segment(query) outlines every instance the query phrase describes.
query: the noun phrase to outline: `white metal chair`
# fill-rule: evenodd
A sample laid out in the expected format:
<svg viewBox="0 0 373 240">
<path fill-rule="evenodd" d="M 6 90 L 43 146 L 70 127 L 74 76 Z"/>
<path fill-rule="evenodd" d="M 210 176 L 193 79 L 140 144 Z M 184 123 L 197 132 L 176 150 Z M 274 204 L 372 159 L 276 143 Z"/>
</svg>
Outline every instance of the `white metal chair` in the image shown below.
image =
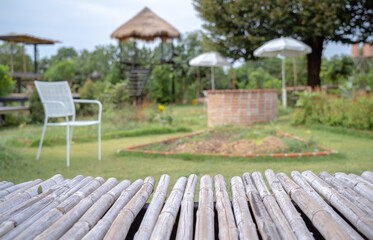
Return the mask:
<svg viewBox="0 0 373 240">
<path fill-rule="evenodd" d="M 70 164 L 70 149 L 72 141 L 73 131 L 73 126 L 81 126 L 98 125 L 98 159 L 101 160 L 101 125 L 102 105 L 100 101 L 94 100 L 73 99 L 71 91 L 67 81 L 59 82 L 47 82 L 35 81 L 35 85 L 40 97 L 42 103 L 44 108 L 45 115 L 45 119 L 42 134 L 36 159 L 39 160 L 41 150 L 46 128 L 48 126 L 66 126 L 67 136 L 66 140 L 67 146 L 67 166 L 71 165 Z M 89 103 L 98 105 L 98 120 L 86 121 L 75 121 L 76 113 L 74 103 Z M 49 118 L 57 118 L 60 117 L 64 117 L 66 121 L 64 122 L 48 123 Z M 71 135 L 70 132 L 70 126 L 71 128 Z"/>
</svg>

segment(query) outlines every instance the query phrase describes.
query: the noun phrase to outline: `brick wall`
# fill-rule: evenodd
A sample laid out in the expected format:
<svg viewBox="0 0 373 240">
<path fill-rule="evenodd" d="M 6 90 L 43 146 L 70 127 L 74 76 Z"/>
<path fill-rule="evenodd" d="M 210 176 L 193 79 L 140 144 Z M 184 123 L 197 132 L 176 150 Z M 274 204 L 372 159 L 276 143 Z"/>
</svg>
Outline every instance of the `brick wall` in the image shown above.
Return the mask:
<svg viewBox="0 0 373 240">
<path fill-rule="evenodd" d="M 211 127 L 231 124 L 232 125 L 249 125 L 257 123 L 267 122 L 276 119 L 278 114 L 277 101 L 277 90 L 269 89 L 261 89 L 259 90 L 214 90 L 206 91 L 207 95 L 207 106 L 208 126 Z"/>
</svg>

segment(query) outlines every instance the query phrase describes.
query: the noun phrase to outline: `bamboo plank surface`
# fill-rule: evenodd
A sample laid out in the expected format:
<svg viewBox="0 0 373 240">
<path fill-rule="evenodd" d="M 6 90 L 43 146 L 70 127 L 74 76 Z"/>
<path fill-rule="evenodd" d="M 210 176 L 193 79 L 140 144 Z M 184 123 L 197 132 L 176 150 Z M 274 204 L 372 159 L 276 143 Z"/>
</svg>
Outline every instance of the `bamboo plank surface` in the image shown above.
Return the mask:
<svg viewBox="0 0 373 240">
<path fill-rule="evenodd" d="M 336 172 L 335 177 L 354 190 L 360 194 L 364 196 L 370 201 L 373 203 L 373 187 L 365 183 L 361 182 L 360 182 L 352 177 L 344 173 L 337 173 Z"/>
<path fill-rule="evenodd" d="M 194 174 L 193 174 L 188 177 L 188 181 L 186 187 L 181 204 L 180 214 L 178 227 L 177 231 L 176 240 L 192 240 L 193 238 L 193 233 L 194 203 L 195 189 L 196 189 L 198 177 Z"/>
<path fill-rule="evenodd" d="M 261 198 L 269 214 L 273 220 L 282 239 L 295 240 L 297 239 L 286 218 L 283 214 L 274 197 L 273 197 L 268 189 L 260 172 L 254 172 L 252 175 L 253 180 Z"/>
<path fill-rule="evenodd" d="M 32 182 L 33 181 L 29 181 L 27 182 L 26 182 L 15 185 L 13 183 L 9 182 L 6 183 L 1 186 L 0 187 L 0 198 L 1 198 L 19 189 Z"/>
<path fill-rule="evenodd" d="M 371 182 L 372 184 L 373 182 L 373 172 L 368 171 L 364 171 L 361 176 L 365 179 Z"/>
<path fill-rule="evenodd" d="M 166 199 L 167 195 L 167 191 L 169 184 L 170 179 L 169 175 L 165 174 L 161 176 L 161 177 L 155 192 L 154 192 L 152 200 L 147 210 L 139 228 L 135 236 L 134 237 L 135 240 L 145 240 L 149 239 L 152 233 L 152 232 L 162 208 L 164 204 L 164 200 Z"/>
<path fill-rule="evenodd" d="M 18 202 L 0 214 L 0 239 L 94 239 L 140 239 L 295 239 L 312 239 L 312 235 L 317 239 L 373 239 L 373 227 L 372 204 L 369 200 L 370 188 L 370 171 L 365 172 L 361 175 L 337 173 L 345 182 L 325 172 L 320 173 L 320 178 L 308 170 L 301 174 L 294 170 L 290 177 L 282 173 L 275 175 L 272 170 L 266 170 L 265 174 L 271 190 L 267 186 L 261 172 L 245 173 L 242 178 L 234 177 L 230 179 L 231 191 L 226 184 L 226 179 L 220 174 L 213 179 L 208 175 L 201 177 L 198 203 L 193 202 L 196 196 L 197 175 L 191 174 L 187 180 L 184 176 L 178 179 L 172 189 L 168 188 L 171 180 L 167 174 L 162 176 L 154 193 L 155 179 L 149 176 L 143 180 L 137 180 L 132 184 L 127 180 L 120 182 L 112 178 L 106 181 L 100 177 L 84 177 L 79 175 L 72 179 L 64 179 L 60 174 L 44 181 L 38 180 L 12 185 L 7 181 L 0 181 L 0 187 L 5 186 L 0 191 L 9 190 L 0 204 L 9 203 L 10 198 Z M 368 194 L 363 195 L 357 189 Z M 145 202 L 151 197 L 150 203 Z"/>
</svg>

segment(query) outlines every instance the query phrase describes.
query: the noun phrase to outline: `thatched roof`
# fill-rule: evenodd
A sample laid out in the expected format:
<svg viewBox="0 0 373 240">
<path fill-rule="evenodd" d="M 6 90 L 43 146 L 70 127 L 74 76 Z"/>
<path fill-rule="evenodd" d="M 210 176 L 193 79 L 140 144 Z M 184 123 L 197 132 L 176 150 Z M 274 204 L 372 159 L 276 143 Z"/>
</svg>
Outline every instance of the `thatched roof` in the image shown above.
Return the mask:
<svg viewBox="0 0 373 240">
<path fill-rule="evenodd" d="M 0 40 L 11 42 L 19 43 L 32 44 L 52 44 L 60 42 L 58 41 L 57 41 L 46 39 L 39 38 L 32 36 L 24 34 L 10 34 L 6 35 L 0 35 Z"/>
<path fill-rule="evenodd" d="M 129 40 L 130 38 L 134 38 L 143 40 L 148 41 L 152 41 L 157 38 L 161 38 L 163 42 L 167 40 L 167 39 L 178 38 L 180 37 L 180 32 L 175 28 L 164 20 L 151 11 L 149 8 L 146 7 L 134 17 L 124 24 L 111 34 L 111 38 L 115 38 L 122 42 Z"/>
</svg>

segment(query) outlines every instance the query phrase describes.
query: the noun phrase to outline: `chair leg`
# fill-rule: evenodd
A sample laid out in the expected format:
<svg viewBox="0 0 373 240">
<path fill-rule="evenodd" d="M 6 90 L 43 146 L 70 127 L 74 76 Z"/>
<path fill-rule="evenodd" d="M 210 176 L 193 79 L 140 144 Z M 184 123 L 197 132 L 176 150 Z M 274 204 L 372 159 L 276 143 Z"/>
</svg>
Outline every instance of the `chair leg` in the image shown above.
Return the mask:
<svg viewBox="0 0 373 240">
<path fill-rule="evenodd" d="M 71 147 L 70 142 L 69 130 L 70 126 L 68 124 L 67 126 L 67 130 L 66 128 L 67 134 L 66 142 L 67 144 L 67 154 L 66 152 L 67 156 L 67 167 L 69 167 L 70 163 L 70 145 Z"/>
<path fill-rule="evenodd" d="M 101 160 L 101 123 L 99 123 L 98 126 L 98 159 Z"/>
<path fill-rule="evenodd" d="M 41 137 L 39 145 L 39 147 L 36 159 L 39 160 L 40 155 L 42 146 L 45 133 L 48 120 L 48 118 L 45 118 L 44 124 Z"/>
</svg>

